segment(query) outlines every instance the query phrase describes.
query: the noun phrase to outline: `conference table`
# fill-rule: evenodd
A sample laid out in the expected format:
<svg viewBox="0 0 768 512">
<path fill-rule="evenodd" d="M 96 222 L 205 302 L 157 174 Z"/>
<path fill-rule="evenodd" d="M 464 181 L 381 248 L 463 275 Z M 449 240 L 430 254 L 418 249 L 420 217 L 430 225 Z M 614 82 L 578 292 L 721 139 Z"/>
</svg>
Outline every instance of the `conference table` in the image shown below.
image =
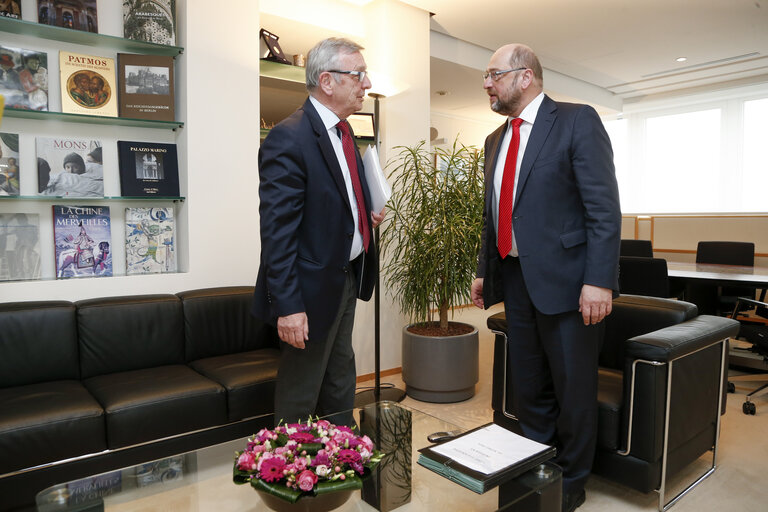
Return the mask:
<svg viewBox="0 0 768 512">
<path fill-rule="evenodd" d="M 718 286 L 731 286 L 738 285 L 753 286 L 757 288 L 768 287 L 768 267 L 712 264 L 704 264 L 667 261 L 668 277 L 681 279 L 689 281 L 703 282 Z"/>
</svg>

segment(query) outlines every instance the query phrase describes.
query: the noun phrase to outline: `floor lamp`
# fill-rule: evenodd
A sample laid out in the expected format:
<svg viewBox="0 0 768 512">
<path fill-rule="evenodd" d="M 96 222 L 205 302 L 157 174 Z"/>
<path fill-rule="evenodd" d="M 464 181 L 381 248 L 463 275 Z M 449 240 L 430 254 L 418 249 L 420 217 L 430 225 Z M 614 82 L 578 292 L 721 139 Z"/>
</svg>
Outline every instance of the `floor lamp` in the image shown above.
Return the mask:
<svg viewBox="0 0 768 512">
<path fill-rule="evenodd" d="M 355 398 L 355 407 L 361 407 L 373 403 L 381 401 L 402 401 L 405 397 L 405 391 L 395 387 L 381 388 L 380 349 L 380 279 L 378 273 L 377 275 L 374 296 L 374 348 L 375 364 L 374 375 L 375 377 L 373 389 L 364 391 L 357 394 Z M 380 118 L 379 105 L 380 100 L 384 95 L 376 93 L 369 93 L 368 96 L 374 98 L 374 139 L 377 152 L 380 156 L 379 120 Z M 374 231 L 374 238 L 376 247 L 379 247 L 379 227 L 377 226 Z"/>
</svg>

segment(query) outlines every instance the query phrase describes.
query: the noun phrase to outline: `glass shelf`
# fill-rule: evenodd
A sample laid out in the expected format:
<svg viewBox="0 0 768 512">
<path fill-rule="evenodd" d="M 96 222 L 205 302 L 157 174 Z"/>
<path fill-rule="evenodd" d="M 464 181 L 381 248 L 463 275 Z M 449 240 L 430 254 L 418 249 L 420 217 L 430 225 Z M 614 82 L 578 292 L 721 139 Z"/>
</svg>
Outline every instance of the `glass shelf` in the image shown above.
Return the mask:
<svg viewBox="0 0 768 512">
<path fill-rule="evenodd" d="M 12 279 L 0 280 L 0 286 L 5 283 L 20 283 L 42 281 L 70 281 L 77 280 L 100 279 L 120 278 L 125 277 L 157 276 L 181 274 L 186 274 L 186 271 L 177 270 L 172 272 L 149 273 L 141 274 L 127 274 L 124 272 L 113 272 L 113 274 L 109 276 L 100 276 L 102 275 L 91 276 L 59 278 L 52 276 L 33 278 Z"/>
<path fill-rule="evenodd" d="M 42 111 L 19 109 L 7 107 L 4 112 L 5 117 L 41 120 L 52 120 L 68 122 L 108 125 L 114 125 L 134 127 L 149 128 L 168 129 L 175 130 L 184 126 L 184 122 L 172 121 L 160 121 L 156 120 L 101 116 L 57 112 L 51 111 Z"/>
<path fill-rule="evenodd" d="M 0 17 L 0 31 L 64 42 L 96 47 L 113 49 L 121 51 L 151 55 L 175 56 L 184 52 L 182 47 L 164 45 L 101 34 L 63 28 L 12 18 Z"/>
<path fill-rule="evenodd" d="M 131 201 L 165 201 L 184 202 L 186 197 L 180 196 L 116 196 L 94 197 L 80 197 L 29 195 L 22 195 L 18 196 L 0 196 L 0 201 L 7 200 L 22 200 L 57 201 L 76 201 L 80 202 L 97 201 L 120 201 L 124 200 Z"/>
<path fill-rule="evenodd" d="M 304 84 L 305 82 L 305 69 L 302 67 L 265 60 L 261 59 L 260 62 L 260 76 Z"/>
</svg>

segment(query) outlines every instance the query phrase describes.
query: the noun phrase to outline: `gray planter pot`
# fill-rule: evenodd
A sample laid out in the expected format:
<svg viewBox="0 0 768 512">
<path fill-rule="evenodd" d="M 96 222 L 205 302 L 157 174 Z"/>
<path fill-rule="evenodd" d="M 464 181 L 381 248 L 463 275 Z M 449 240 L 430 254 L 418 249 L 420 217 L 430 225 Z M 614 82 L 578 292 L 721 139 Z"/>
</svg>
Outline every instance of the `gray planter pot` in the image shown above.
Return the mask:
<svg viewBox="0 0 768 512">
<path fill-rule="evenodd" d="M 479 379 L 479 340 L 477 328 L 465 335 L 440 337 L 432 337 L 417 335 L 409 332 L 406 325 L 402 332 L 402 374 L 406 387 L 406 393 L 414 399 L 427 402 L 446 403 L 466 400 L 474 396 L 475 386 Z"/>
</svg>

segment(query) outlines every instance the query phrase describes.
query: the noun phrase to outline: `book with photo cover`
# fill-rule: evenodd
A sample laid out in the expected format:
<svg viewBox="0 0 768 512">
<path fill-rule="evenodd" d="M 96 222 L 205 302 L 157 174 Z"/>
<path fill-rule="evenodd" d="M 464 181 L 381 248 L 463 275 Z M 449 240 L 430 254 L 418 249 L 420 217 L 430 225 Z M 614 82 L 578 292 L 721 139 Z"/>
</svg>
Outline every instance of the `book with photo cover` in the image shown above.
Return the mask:
<svg viewBox="0 0 768 512">
<path fill-rule="evenodd" d="M 48 66 L 47 53 L 38 51 L 4 46 L 0 46 L 0 93 L 5 99 L 5 107 L 29 110 L 48 111 Z"/>
<path fill-rule="evenodd" d="M 125 197 L 159 196 L 164 197 L 179 197 L 179 176 L 176 144 L 123 141 L 118 141 L 118 152 L 121 189 L 121 195 Z"/>
<path fill-rule="evenodd" d="M 57 279 L 91 277 L 111 276 L 113 272 L 111 250 L 111 230 L 110 209 L 106 206 L 85 206 L 53 205 L 53 219 L 55 254 L 55 267 Z"/>
<path fill-rule="evenodd" d="M 0 196 L 18 196 L 20 192 L 19 144 L 19 135 L 10 133 L 0 133 Z"/>
<path fill-rule="evenodd" d="M 174 58 L 170 56 L 160 56 L 117 53 L 119 96 L 119 117 L 168 121 L 175 121 L 174 64 Z"/>
<path fill-rule="evenodd" d="M 115 74 L 115 60 L 111 58 L 60 51 L 59 55 L 60 73 L 60 83 L 62 103 L 62 112 L 79 114 L 114 117 L 118 116 L 118 95 Z"/>
<path fill-rule="evenodd" d="M 0 0 L 0 16 L 12 18 L 17 19 L 21 19 L 21 0 Z"/>
<path fill-rule="evenodd" d="M 39 215 L 24 213 L 1 213 L 0 218 L 0 281 L 7 281 L 33 279 L 38 279 L 40 275 Z"/>
<path fill-rule="evenodd" d="M 175 46 L 176 16 L 176 0 L 123 0 L 123 26 L 124 38 L 138 40 L 164 45 Z"/>
<path fill-rule="evenodd" d="M 176 272 L 176 263 L 174 241 L 174 215 L 173 208 L 125 208 L 125 229 L 126 275 L 165 273 Z"/>
<path fill-rule="evenodd" d="M 37 4 L 38 8 L 38 23 L 50 25 L 77 30 L 98 33 L 97 12 L 97 0 L 38 0 Z"/>
<path fill-rule="evenodd" d="M 556 448 L 530 440 L 493 423 L 488 423 L 460 435 L 446 442 L 420 449 L 418 463 L 448 479 L 480 494 L 514 478 L 548 460 L 555 456 Z"/>
<path fill-rule="evenodd" d="M 104 197 L 102 150 L 102 141 L 67 138 L 36 137 L 36 149 L 38 172 L 38 195 L 64 197 Z"/>
</svg>

